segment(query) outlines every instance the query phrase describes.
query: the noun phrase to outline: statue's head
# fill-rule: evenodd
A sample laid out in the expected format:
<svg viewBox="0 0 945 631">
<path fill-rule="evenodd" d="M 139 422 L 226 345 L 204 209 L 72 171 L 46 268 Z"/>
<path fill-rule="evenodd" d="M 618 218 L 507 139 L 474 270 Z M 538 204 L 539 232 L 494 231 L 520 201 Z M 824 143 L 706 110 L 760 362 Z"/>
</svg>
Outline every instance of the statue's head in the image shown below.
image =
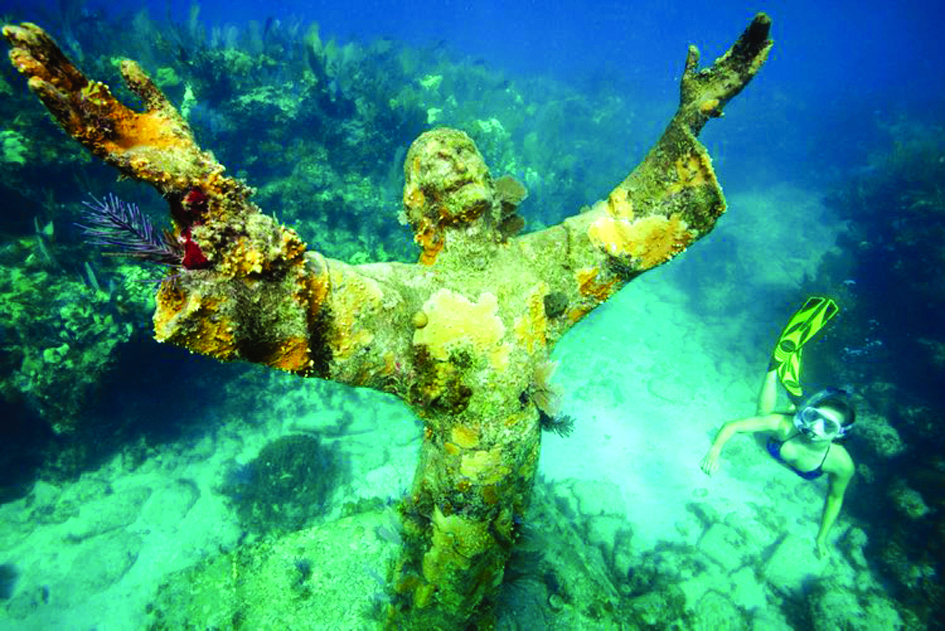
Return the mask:
<svg viewBox="0 0 945 631">
<path fill-rule="evenodd" d="M 494 242 L 493 233 L 495 207 L 493 181 L 483 158 L 470 137 L 461 131 L 447 128 L 438 128 L 422 134 L 411 146 L 406 157 L 405 168 L 404 209 L 406 220 L 413 228 L 416 242 L 422 247 L 421 262 L 431 264 L 446 242 L 448 231 L 457 230 L 480 232 L 485 240 Z"/>
</svg>

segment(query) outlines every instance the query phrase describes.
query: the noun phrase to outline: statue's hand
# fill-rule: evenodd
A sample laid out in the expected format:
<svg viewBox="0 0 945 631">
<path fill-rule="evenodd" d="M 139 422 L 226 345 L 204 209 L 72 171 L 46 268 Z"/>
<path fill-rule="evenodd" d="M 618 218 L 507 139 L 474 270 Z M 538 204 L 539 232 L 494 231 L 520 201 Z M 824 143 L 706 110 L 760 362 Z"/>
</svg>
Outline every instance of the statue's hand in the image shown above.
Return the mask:
<svg viewBox="0 0 945 631">
<path fill-rule="evenodd" d="M 681 83 L 681 93 L 680 110 L 693 133 L 697 134 L 708 118 L 721 116 L 723 107 L 749 83 L 764 63 L 773 43 L 768 37 L 772 21 L 765 13 L 759 13 L 729 50 L 709 67 L 698 70 L 699 52 L 695 46 L 690 46 Z"/>
<path fill-rule="evenodd" d="M 63 53 L 49 35 L 35 24 L 5 25 L 1 31 L 12 47 L 9 55 L 14 66 L 28 78 L 28 84 L 67 133 L 78 140 L 96 155 L 134 178 L 148 181 L 165 193 L 177 189 L 186 189 L 188 178 L 222 169 L 197 147 L 186 122 L 136 62 L 129 60 L 122 61 L 120 71 L 129 88 L 140 97 L 146 109 L 143 113 L 135 112 L 118 101 L 105 84 L 88 79 Z"/>
</svg>

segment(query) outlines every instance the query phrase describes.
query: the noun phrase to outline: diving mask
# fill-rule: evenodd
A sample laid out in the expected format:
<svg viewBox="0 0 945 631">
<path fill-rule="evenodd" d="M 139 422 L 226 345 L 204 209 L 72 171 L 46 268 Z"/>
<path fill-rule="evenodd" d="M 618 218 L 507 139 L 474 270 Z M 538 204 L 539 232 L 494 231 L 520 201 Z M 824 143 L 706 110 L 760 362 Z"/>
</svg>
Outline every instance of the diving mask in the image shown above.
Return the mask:
<svg viewBox="0 0 945 631">
<path fill-rule="evenodd" d="M 804 434 L 826 440 L 833 440 L 843 437 L 852 428 L 852 423 L 843 425 L 843 414 L 838 419 L 834 414 L 832 408 L 828 411 L 820 409 L 819 405 L 828 399 L 841 400 L 849 405 L 850 394 L 846 391 L 833 388 L 828 388 L 812 396 L 794 415 L 794 424 L 798 431 Z"/>
<path fill-rule="evenodd" d="M 829 416 L 819 409 L 813 406 L 807 406 L 798 412 L 795 416 L 794 422 L 798 430 L 802 433 L 824 439 L 833 439 L 843 435 L 844 431 L 841 425 L 833 417 Z"/>
</svg>

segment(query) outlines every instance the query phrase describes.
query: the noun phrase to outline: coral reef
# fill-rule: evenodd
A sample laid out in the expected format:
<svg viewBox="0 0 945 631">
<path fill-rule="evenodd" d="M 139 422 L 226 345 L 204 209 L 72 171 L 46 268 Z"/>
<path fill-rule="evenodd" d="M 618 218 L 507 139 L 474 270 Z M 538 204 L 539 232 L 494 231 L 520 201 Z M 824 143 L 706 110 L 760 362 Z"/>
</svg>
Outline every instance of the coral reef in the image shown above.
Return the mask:
<svg viewBox="0 0 945 631">
<path fill-rule="evenodd" d="M 945 570 L 945 541 L 942 512 L 945 503 L 945 467 L 941 455 L 945 446 L 945 432 L 938 420 L 945 403 L 941 391 L 945 370 L 939 356 L 945 333 L 942 316 L 945 300 L 939 274 L 945 259 L 945 196 L 941 187 L 945 171 L 945 138 L 940 127 L 923 125 L 903 119 L 886 127 L 890 142 L 876 149 L 866 168 L 837 182 L 826 200 L 832 211 L 848 225 L 839 240 L 840 250 L 825 256 L 814 277 L 805 284 L 804 290 L 826 291 L 837 298 L 847 312 L 843 328 L 832 334 L 810 365 L 812 373 L 831 374 L 836 381 L 857 384 L 863 414 L 857 433 L 859 466 L 869 489 L 850 505 L 853 513 L 866 521 L 865 529 L 888 580 L 921 620 L 929 620 L 945 601 L 945 589 L 929 576 Z"/>
<path fill-rule="evenodd" d="M 131 338 L 135 330 L 133 323 L 140 314 L 134 286 L 128 291 L 100 283 L 90 267 L 82 275 L 64 275 L 52 258 L 55 248 L 45 235 L 38 234 L 34 237 L 0 245 L 0 326 L 5 332 L 2 342 L 3 354 L 0 363 L 0 393 L 7 400 L 24 402 L 57 434 L 68 433 L 74 430 L 91 395 L 99 386 L 99 380 L 114 361 L 117 347 Z M 135 269 L 128 272 L 142 276 L 148 272 Z"/>
<path fill-rule="evenodd" d="M 220 490 L 231 499 L 244 529 L 256 534 L 279 534 L 294 531 L 311 524 L 312 519 L 322 514 L 331 492 L 340 480 L 343 468 L 339 457 L 331 447 L 324 445 L 314 436 L 293 435 L 283 437 L 266 445 L 255 459 L 232 473 Z"/>
<path fill-rule="evenodd" d="M 505 182 L 499 190 L 473 140 L 461 131 L 442 128 L 423 133 L 406 153 L 404 207 L 421 252 L 419 264 L 380 263 L 352 265 L 309 250 L 296 232 L 261 211 L 250 199 L 255 191 L 238 178 L 227 176 L 222 165 L 198 144 L 187 121 L 137 62 L 123 60 L 118 68 L 126 84 L 144 103 L 143 113 L 125 107 L 104 83 L 90 80 L 71 63 L 44 31 L 32 24 L 4 27 L 3 33 L 12 46 L 11 61 L 67 133 L 125 176 L 151 184 L 168 202 L 176 236 L 189 246 L 192 264 L 161 283 L 154 320 L 156 338 L 222 360 L 246 360 L 299 374 L 381 389 L 389 388 L 395 371 L 400 371 L 407 401 L 424 423 L 424 440 L 414 485 L 403 505 L 403 550 L 393 570 L 394 599 L 387 613 L 391 627 L 442 628 L 489 623 L 499 584 L 530 498 L 540 447 L 539 414 L 534 404 L 521 405 L 530 377 L 562 334 L 635 275 L 665 261 L 710 230 L 726 206 L 707 153 L 695 138 L 704 124 L 748 84 L 768 56 L 770 19 L 759 13 L 734 45 L 709 68 L 698 70 L 698 51 L 690 46 L 682 79 L 680 105 L 671 123 L 640 165 L 608 196 L 615 210 L 599 206 L 549 228 L 511 239 L 509 204 L 514 198 Z M 320 44 L 316 32 L 309 43 L 326 76 L 358 57 Z M 548 318 L 545 298 L 552 295 L 570 305 L 566 317 Z M 206 56 L 218 80 L 238 61 Z M 479 132 L 502 143 L 502 128 L 492 124 L 478 124 Z M 353 103 L 321 92 L 340 116 Z M 601 239 L 609 211 L 622 223 Z"/>
</svg>

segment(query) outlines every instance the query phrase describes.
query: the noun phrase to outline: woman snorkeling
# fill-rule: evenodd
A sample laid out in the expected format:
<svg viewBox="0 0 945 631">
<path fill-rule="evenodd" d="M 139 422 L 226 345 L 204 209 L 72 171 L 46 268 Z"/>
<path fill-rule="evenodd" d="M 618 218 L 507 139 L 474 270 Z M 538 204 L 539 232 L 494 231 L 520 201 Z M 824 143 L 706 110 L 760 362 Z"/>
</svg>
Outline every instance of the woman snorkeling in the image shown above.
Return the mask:
<svg viewBox="0 0 945 631">
<path fill-rule="evenodd" d="M 823 390 L 806 399 L 794 412 L 774 412 L 779 378 L 791 397 L 800 400 L 802 392 L 799 383 L 801 349 L 838 310 L 833 300 L 813 297 L 793 317 L 783 331 L 760 393 L 755 416 L 727 422 L 721 428 L 701 463 L 701 469 L 709 476 L 718 470 L 720 454 L 725 445 L 735 434 L 768 432 L 766 447 L 772 458 L 806 480 L 815 480 L 827 473 L 829 487 L 816 540 L 816 550 L 821 559 L 827 555 L 827 536 L 839 513 L 847 487 L 855 469 L 853 461 L 846 449 L 834 441 L 848 434 L 855 421 L 855 412 L 849 392 L 831 388 Z"/>
</svg>

